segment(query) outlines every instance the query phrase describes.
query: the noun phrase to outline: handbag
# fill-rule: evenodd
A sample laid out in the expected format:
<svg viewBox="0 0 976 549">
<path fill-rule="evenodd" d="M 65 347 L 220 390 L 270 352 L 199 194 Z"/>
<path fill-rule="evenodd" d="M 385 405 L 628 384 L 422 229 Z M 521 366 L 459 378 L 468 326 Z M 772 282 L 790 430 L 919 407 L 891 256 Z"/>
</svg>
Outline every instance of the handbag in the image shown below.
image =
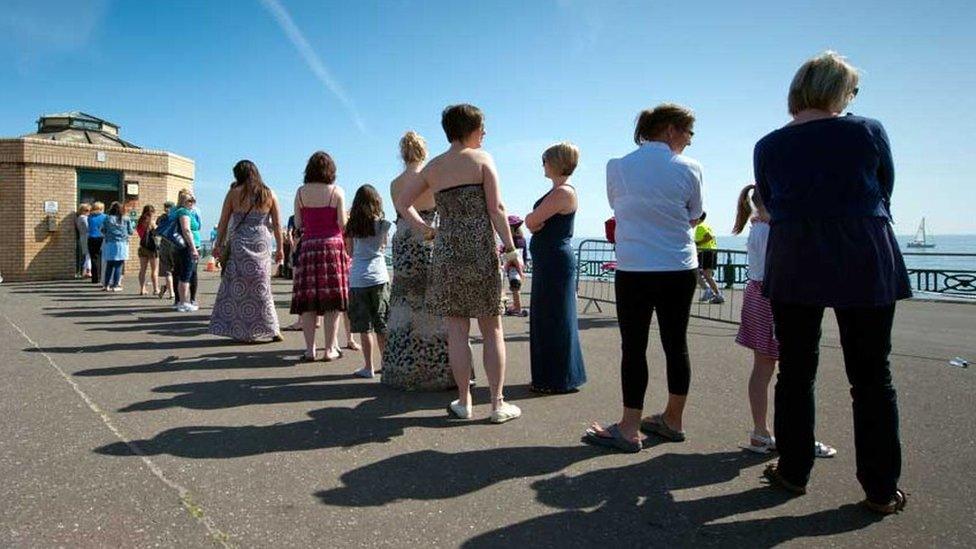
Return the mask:
<svg viewBox="0 0 976 549">
<path fill-rule="evenodd" d="M 615 236 L 616 222 L 615 217 L 611 217 L 605 221 L 605 236 L 607 241 L 611 243 L 615 244 Z"/>
<path fill-rule="evenodd" d="M 245 218 L 250 214 L 254 207 L 254 203 L 253 203 L 246 213 L 237 223 L 225 239 L 221 248 L 220 261 L 226 266 L 230 260 L 231 250 L 230 235 L 237 230 Z"/>
</svg>

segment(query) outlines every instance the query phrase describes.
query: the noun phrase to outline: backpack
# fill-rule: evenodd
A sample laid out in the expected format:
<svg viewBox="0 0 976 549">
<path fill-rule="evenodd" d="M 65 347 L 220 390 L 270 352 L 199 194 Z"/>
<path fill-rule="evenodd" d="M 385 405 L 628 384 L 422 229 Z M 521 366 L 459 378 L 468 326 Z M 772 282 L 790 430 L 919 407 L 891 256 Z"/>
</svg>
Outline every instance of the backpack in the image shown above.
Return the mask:
<svg viewBox="0 0 976 549">
<path fill-rule="evenodd" d="M 165 222 L 157 226 L 156 233 L 169 241 L 179 250 L 186 248 L 187 244 L 180 229 L 180 225 L 177 221 L 177 218 L 171 214 L 171 215 L 167 217 Z"/>
</svg>

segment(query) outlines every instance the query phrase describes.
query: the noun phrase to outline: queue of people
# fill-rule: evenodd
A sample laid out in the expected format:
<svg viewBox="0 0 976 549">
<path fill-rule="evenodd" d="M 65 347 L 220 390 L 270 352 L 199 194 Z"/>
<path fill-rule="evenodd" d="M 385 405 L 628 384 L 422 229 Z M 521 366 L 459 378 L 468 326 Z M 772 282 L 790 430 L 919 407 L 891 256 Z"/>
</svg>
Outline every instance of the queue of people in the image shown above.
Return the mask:
<svg viewBox="0 0 976 549">
<path fill-rule="evenodd" d="M 348 212 L 333 157 L 321 150 L 311 155 L 294 202 L 294 221 L 287 232 L 293 282 L 290 312 L 299 316 L 305 344 L 300 361 L 332 361 L 344 356 L 338 344 L 339 318 L 348 313 L 349 329 L 362 339 L 363 366 L 353 374 L 405 390 L 458 390 L 445 410 L 452 419 L 473 419 L 471 321 L 476 319 L 483 339 L 483 362 L 490 394 L 489 421 L 500 424 L 519 418 L 523 412 L 504 398 L 507 358 L 502 324 L 504 279 L 515 297 L 508 313 L 520 315 L 524 257 L 517 240 L 522 225 L 533 234 L 530 334 L 531 390 L 547 395 L 575 392 L 588 380 L 577 325 L 574 258 L 570 245 L 579 198 L 571 179 L 581 154 L 572 143 L 558 143 L 542 152 L 542 172 L 552 185 L 523 220 L 508 216 L 494 159 L 483 149 L 485 118 L 477 106 L 449 105 L 441 115 L 448 148 L 428 162 L 426 142 L 413 131 L 399 141 L 403 170 L 390 185 L 397 216 L 393 239 L 380 196 L 371 184 L 359 187 Z M 886 132 L 878 120 L 842 114 L 858 92 L 858 72 L 843 57 L 829 51 L 802 64 L 789 88 L 788 107 L 793 120 L 756 143 L 753 162 L 756 183 L 741 190 L 733 233 L 740 234 L 749 222 L 749 273 L 736 342 L 753 351 L 753 368 L 745 390 L 753 425 L 744 448 L 757 453 L 779 452 L 780 459 L 763 472 L 771 484 L 793 494 L 804 494 L 815 459 L 836 456 L 836 449 L 814 439 L 814 390 L 822 315 L 827 306 L 835 310 L 852 395 L 857 477 L 866 494 L 865 507 L 884 515 L 902 510 L 908 498 L 898 486 L 901 464 L 897 400 L 888 361 L 895 302 L 910 296 L 907 273 L 891 228 L 892 156 Z M 724 301 L 713 278 L 715 237 L 704 223 L 702 165 L 684 153 L 694 137 L 695 115 L 688 108 L 668 102 L 639 113 L 633 135 L 636 150 L 606 163 L 606 193 L 615 218 L 617 318 L 621 341 L 620 369 L 622 396 L 620 419 L 610 424 L 593 422 L 582 435 L 586 443 L 630 453 L 641 452 L 649 435 L 677 443 L 687 439 L 684 421 L 692 381 L 687 332 L 696 287 L 701 283 L 711 304 Z M 223 268 L 209 332 L 241 341 L 282 340 L 271 287 L 272 266 L 285 259 L 280 205 L 252 162 L 243 160 L 234 167 L 234 181 L 224 201 L 213 249 Z M 136 228 L 142 240 L 149 231 L 167 234 L 156 250 L 161 272 L 172 273 L 176 289 L 178 311 L 194 311 L 200 223 L 192 194 L 184 190 L 174 210 L 153 222 L 154 210 L 145 209 Z M 119 203 L 79 210 L 79 231 L 84 234 L 93 282 L 104 262 L 104 288 L 121 289 L 121 267 L 132 231 Z M 656 312 L 669 394 L 654 414 L 644 415 L 648 378 L 647 348 L 652 317 Z M 772 432 L 768 424 L 768 387 L 778 367 Z M 388 245 L 393 255 L 392 285 L 383 255 Z M 320 349 L 316 332 L 321 325 L 325 340 Z"/>
</svg>

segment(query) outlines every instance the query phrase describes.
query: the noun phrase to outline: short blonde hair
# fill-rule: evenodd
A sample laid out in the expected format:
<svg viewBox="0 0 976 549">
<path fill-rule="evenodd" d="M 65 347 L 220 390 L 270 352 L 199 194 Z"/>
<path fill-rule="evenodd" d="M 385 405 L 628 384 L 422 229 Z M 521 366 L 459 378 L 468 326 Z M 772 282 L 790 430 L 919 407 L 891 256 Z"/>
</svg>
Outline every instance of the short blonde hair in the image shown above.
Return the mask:
<svg viewBox="0 0 976 549">
<path fill-rule="evenodd" d="M 836 52 L 828 50 L 805 62 L 797 71 L 790 86 L 788 96 L 788 107 L 790 114 L 794 115 L 806 109 L 819 109 L 834 113 L 843 111 L 855 93 L 859 79 L 858 70 L 842 56 Z"/>
<path fill-rule="evenodd" d="M 550 165 L 562 175 L 567 176 L 572 175 L 578 163 L 580 154 L 577 146 L 569 142 L 562 142 L 553 145 L 546 149 L 542 157 L 544 162 Z"/>
<path fill-rule="evenodd" d="M 105 206 L 103 202 L 99 201 L 96 201 L 91 204 L 91 212 L 98 213 L 102 213 L 104 210 Z"/>
<path fill-rule="evenodd" d="M 401 158 L 406 163 L 423 162 L 427 157 L 427 148 L 425 139 L 420 135 L 413 131 L 407 131 L 400 140 L 399 145 Z"/>
<path fill-rule="evenodd" d="M 85 215 L 90 213 L 91 209 L 92 209 L 90 204 L 86 203 L 81 203 L 78 207 L 77 214 L 80 215 Z"/>
<path fill-rule="evenodd" d="M 177 206 L 181 208 L 185 207 L 188 200 L 195 198 L 192 192 L 188 188 L 184 188 L 179 191 L 178 195 Z"/>
</svg>

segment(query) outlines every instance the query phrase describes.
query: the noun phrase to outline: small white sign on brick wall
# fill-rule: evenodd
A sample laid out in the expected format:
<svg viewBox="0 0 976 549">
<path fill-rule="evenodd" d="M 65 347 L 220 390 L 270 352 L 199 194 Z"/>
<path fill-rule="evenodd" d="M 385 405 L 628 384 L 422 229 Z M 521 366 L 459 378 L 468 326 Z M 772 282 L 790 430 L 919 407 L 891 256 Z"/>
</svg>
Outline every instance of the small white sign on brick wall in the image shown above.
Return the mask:
<svg viewBox="0 0 976 549">
<path fill-rule="evenodd" d="M 96 154 L 96 161 L 99 162 L 105 162 L 106 160 L 106 153 L 103 151 L 97 151 Z"/>
</svg>

